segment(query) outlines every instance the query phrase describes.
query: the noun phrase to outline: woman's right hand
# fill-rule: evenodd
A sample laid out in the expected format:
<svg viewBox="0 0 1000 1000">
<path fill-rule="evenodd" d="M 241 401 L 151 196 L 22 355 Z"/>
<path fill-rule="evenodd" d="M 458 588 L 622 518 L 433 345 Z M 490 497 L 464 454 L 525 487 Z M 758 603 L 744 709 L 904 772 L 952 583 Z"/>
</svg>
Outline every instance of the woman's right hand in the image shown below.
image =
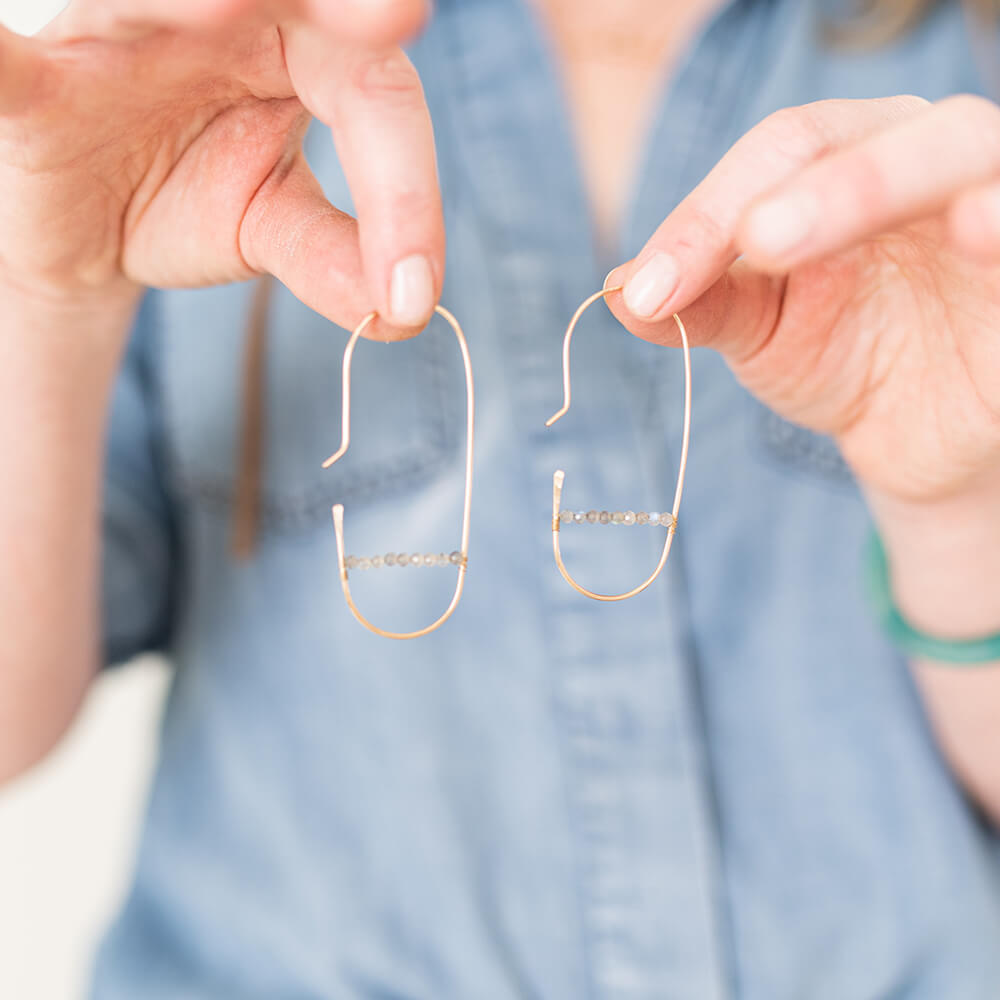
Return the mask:
<svg viewBox="0 0 1000 1000">
<path fill-rule="evenodd" d="M 444 236 L 430 119 L 415 72 L 397 45 L 421 26 L 427 0 L 77 0 L 36 39 L 0 32 L 0 462 L 12 487 L 0 493 L 0 782 L 39 760 L 67 728 L 97 670 L 100 637 L 100 499 L 108 398 L 142 286 L 199 286 L 272 273 L 309 306 L 348 328 L 373 309 L 392 322 L 373 332 L 383 337 L 412 335 L 432 313 L 444 271 Z M 361 223 L 329 205 L 302 157 L 302 137 L 312 114 L 330 125 Z"/>
<path fill-rule="evenodd" d="M 0 286 L 5 294 L 59 304 L 123 302 L 136 299 L 142 286 L 191 287 L 246 279 L 271 272 L 307 305 L 348 328 L 373 309 L 386 319 L 377 336 L 412 334 L 427 321 L 439 296 L 444 267 L 444 232 L 430 119 L 418 77 L 399 44 L 418 30 L 427 12 L 424 0 L 77 0 L 35 39 L 22 38 L 0 29 Z M 303 158 L 302 139 L 312 115 L 329 125 L 356 205 L 359 223 L 329 204 Z"/>
</svg>

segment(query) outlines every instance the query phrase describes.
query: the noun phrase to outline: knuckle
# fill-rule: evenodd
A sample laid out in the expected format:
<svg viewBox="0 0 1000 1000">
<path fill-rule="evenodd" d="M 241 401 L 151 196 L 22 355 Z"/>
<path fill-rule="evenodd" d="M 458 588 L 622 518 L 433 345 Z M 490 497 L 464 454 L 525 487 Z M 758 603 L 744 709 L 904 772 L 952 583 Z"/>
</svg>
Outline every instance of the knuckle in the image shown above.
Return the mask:
<svg viewBox="0 0 1000 1000">
<path fill-rule="evenodd" d="M 783 134 L 796 130 L 804 114 L 804 106 L 782 107 L 767 116 L 762 123 L 762 127 L 776 134 Z"/>
<path fill-rule="evenodd" d="M 843 125 L 858 115 L 858 104 L 877 105 L 886 125 L 909 118 L 930 106 L 930 102 L 916 95 L 901 95 L 864 102 L 846 99 L 828 99 L 779 110 L 761 122 L 764 137 L 772 144 L 775 154 L 794 165 L 804 165 L 834 152 L 843 145 Z"/>
<path fill-rule="evenodd" d="M 784 108 L 771 114 L 758 126 L 761 136 L 769 145 L 773 155 L 793 165 L 803 165 L 830 152 L 834 146 L 832 136 L 824 124 L 824 108 L 836 102 L 818 102 L 813 104 Z"/>
<path fill-rule="evenodd" d="M 342 12 L 340 17 L 342 33 L 374 46 L 397 45 L 417 34 L 425 25 L 429 17 L 430 7 L 428 0 L 385 0 L 378 4 L 351 3 L 347 11 Z M 329 7 L 329 0 L 307 0 L 307 7 L 318 16 L 323 12 L 317 10 L 325 4 Z"/>
<path fill-rule="evenodd" d="M 732 240 L 731 230 L 734 219 L 724 219 L 719 206 L 692 204 L 689 206 L 690 218 L 684 221 L 690 223 L 685 228 L 685 235 L 678 240 L 678 246 L 695 254 L 703 253 L 709 250 L 717 250 L 728 245 Z"/>
<path fill-rule="evenodd" d="M 409 230 L 427 231 L 438 229 L 442 226 L 440 200 L 436 189 L 413 188 L 397 192 L 392 199 L 392 209 L 393 217 L 401 222 Z"/>
<path fill-rule="evenodd" d="M 1000 185 L 992 185 L 962 196 L 950 209 L 948 215 L 949 234 L 956 246 L 978 258 L 996 258 L 1000 251 Z"/>
<path fill-rule="evenodd" d="M 908 117 L 918 112 L 924 111 L 932 106 L 932 102 L 918 95 L 908 94 L 901 94 L 890 97 L 878 99 L 879 104 L 888 109 L 898 112 L 899 117 Z"/>
<path fill-rule="evenodd" d="M 1000 108 L 993 101 L 977 95 L 961 94 L 942 100 L 937 106 L 950 120 L 951 126 L 957 133 L 957 140 L 962 148 L 971 150 L 976 149 L 992 164 L 1000 163 Z"/>
<path fill-rule="evenodd" d="M 394 0 L 394 3 L 384 5 L 384 9 L 378 13 L 377 18 L 369 22 L 370 30 L 374 36 L 397 42 L 413 36 L 423 28 L 429 16 L 429 4 L 424 0 Z"/>
<path fill-rule="evenodd" d="M 995 127 L 1000 119 L 1000 110 L 994 102 L 979 95 L 965 93 L 950 96 L 939 102 L 938 107 L 952 113 L 959 115 L 977 123 L 989 124 Z"/>
<path fill-rule="evenodd" d="M 391 99 L 394 103 L 411 101 L 422 102 L 422 89 L 414 67 L 402 50 L 396 49 L 358 61 L 350 75 L 349 85 L 357 94 L 370 99 Z"/>
<path fill-rule="evenodd" d="M 202 0 L 198 13 L 201 19 L 208 23 L 223 23 L 243 18 L 253 11 L 253 5 L 246 0 Z"/>
<path fill-rule="evenodd" d="M 837 183 L 841 190 L 849 193 L 850 199 L 858 211 L 867 217 L 875 217 L 883 210 L 889 199 L 891 181 L 878 159 L 866 149 L 858 149 L 840 159 L 836 165 Z"/>
</svg>

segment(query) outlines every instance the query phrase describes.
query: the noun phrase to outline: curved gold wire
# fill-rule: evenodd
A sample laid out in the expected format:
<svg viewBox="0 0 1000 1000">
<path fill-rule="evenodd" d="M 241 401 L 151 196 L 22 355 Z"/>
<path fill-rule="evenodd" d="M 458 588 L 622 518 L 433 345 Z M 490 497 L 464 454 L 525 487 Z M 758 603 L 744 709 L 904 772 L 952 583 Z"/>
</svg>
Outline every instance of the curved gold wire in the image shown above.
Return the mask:
<svg viewBox="0 0 1000 1000">
<path fill-rule="evenodd" d="M 666 564 L 676 531 L 687 465 L 691 422 L 691 367 L 689 343 L 685 327 L 679 316 L 675 313 L 673 317 L 680 333 L 685 367 L 685 398 L 681 456 L 677 483 L 671 516 L 671 522 L 659 561 L 652 574 L 640 585 L 625 593 L 614 595 L 596 593 L 582 586 L 574 580 L 565 566 L 560 549 L 561 499 L 565 476 L 564 470 L 556 470 L 553 480 L 553 548 L 556 563 L 564 579 L 582 595 L 601 602 L 618 602 L 634 597 L 649 587 L 658 577 Z M 570 349 L 573 333 L 584 312 L 597 301 L 622 290 L 622 285 L 604 289 L 588 297 L 579 307 L 569 323 L 564 339 L 563 352 L 564 405 L 546 423 L 546 427 L 551 427 L 568 412 L 571 400 Z"/>
<path fill-rule="evenodd" d="M 337 543 L 338 568 L 343 591 L 348 606 L 357 621 L 372 632 L 386 638 L 402 640 L 419 638 L 436 630 L 451 616 L 461 599 L 467 567 L 470 526 L 472 478 L 474 442 L 474 387 L 470 356 L 462 328 L 452 313 L 438 304 L 434 310 L 451 325 L 458 341 L 464 365 L 467 393 L 467 403 L 465 481 L 460 556 L 456 586 L 452 599 L 443 614 L 429 626 L 416 631 L 403 633 L 384 630 L 370 622 L 360 611 L 354 601 L 349 587 L 343 531 L 344 506 L 340 503 L 333 506 L 332 511 Z M 350 442 L 350 417 L 351 365 L 355 346 L 366 329 L 375 319 L 378 313 L 372 312 L 365 317 L 354 330 L 346 346 L 343 361 L 342 386 L 342 438 L 340 448 L 323 463 L 323 468 L 329 468 L 345 454 Z"/>
</svg>

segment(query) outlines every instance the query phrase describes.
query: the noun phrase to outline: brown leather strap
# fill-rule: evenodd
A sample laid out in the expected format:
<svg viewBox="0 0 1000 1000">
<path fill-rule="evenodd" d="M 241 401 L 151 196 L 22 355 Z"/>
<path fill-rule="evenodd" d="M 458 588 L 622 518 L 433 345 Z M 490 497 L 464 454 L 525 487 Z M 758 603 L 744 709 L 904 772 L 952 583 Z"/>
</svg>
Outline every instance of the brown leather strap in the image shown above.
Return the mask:
<svg viewBox="0 0 1000 1000">
<path fill-rule="evenodd" d="M 238 462 L 231 527 L 230 549 L 234 558 L 241 561 L 251 558 L 255 549 L 258 534 L 263 467 L 265 459 L 264 439 L 266 408 L 266 372 L 267 336 L 273 280 L 270 276 L 263 276 L 257 282 L 249 314 L 244 353 Z"/>
</svg>

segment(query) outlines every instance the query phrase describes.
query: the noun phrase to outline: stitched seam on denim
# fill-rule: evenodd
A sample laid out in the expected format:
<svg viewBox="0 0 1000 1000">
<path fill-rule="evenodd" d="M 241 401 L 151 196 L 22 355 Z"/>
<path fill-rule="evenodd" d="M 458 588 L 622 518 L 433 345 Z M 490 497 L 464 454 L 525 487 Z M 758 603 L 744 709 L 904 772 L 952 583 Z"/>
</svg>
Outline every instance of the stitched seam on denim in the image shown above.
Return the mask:
<svg viewBox="0 0 1000 1000">
<path fill-rule="evenodd" d="M 300 530 L 328 517 L 330 506 L 337 502 L 364 501 L 391 496 L 433 479 L 446 468 L 459 438 L 441 405 L 444 379 L 443 350 L 450 345 L 442 330 L 439 336 L 432 334 L 420 363 L 432 388 L 426 395 L 414 388 L 419 426 L 426 431 L 425 442 L 366 465 L 347 476 L 319 470 L 314 484 L 289 490 L 278 489 L 268 480 L 265 462 L 264 487 L 261 494 L 260 529 L 262 533 Z M 231 510 L 235 493 L 233 470 L 222 473 L 204 468 L 197 458 L 187 453 L 186 436 L 182 429 L 183 416 L 178 416 L 171 405 L 172 394 L 167 391 L 162 394 L 167 438 L 165 451 L 174 487 L 182 498 L 222 510 Z M 166 372 L 164 338 L 157 338 L 156 348 L 164 352 L 159 369 Z"/>
<path fill-rule="evenodd" d="M 796 473 L 818 484 L 842 490 L 855 488 L 853 475 L 832 439 L 797 426 L 785 420 L 756 401 L 751 401 L 753 415 L 750 424 L 751 451 L 765 463 Z"/>
<path fill-rule="evenodd" d="M 266 531 L 285 531 L 303 528 L 329 517 L 331 505 L 338 502 L 381 500 L 401 493 L 407 489 L 433 479 L 448 466 L 448 456 L 427 449 L 422 451 L 410 461 L 398 461 L 392 466 L 380 464 L 377 470 L 364 475 L 352 475 L 347 483 L 335 481 L 289 495 L 263 495 L 261 507 L 261 527 Z M 219 480 L 200 476 L 187 467 L 178 471 L 177 483 L 179 488 L 188 498 L 226 512 L 232 507 L 233 492 L 230 484 Z"/>
</svg>

